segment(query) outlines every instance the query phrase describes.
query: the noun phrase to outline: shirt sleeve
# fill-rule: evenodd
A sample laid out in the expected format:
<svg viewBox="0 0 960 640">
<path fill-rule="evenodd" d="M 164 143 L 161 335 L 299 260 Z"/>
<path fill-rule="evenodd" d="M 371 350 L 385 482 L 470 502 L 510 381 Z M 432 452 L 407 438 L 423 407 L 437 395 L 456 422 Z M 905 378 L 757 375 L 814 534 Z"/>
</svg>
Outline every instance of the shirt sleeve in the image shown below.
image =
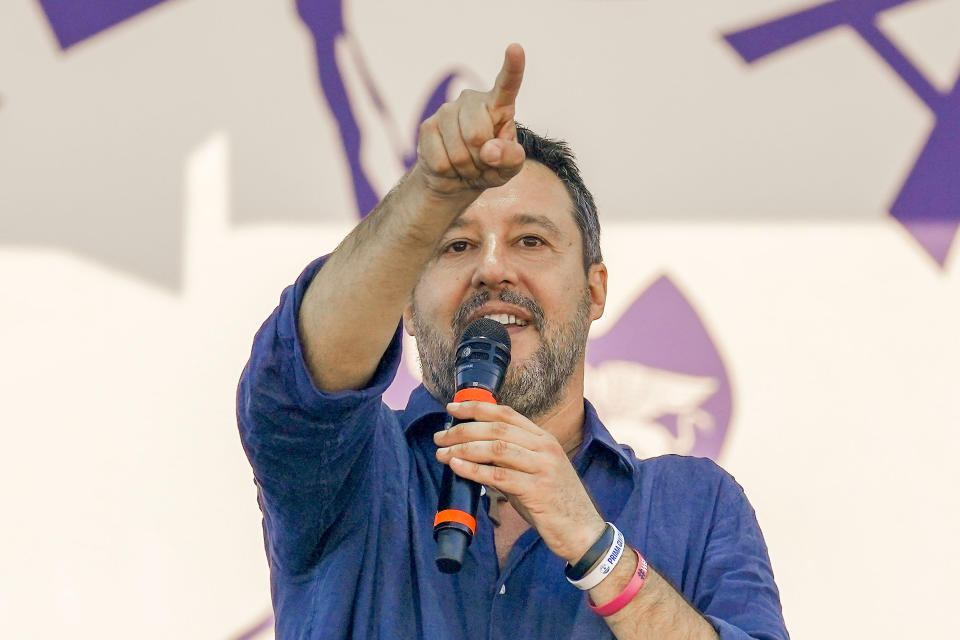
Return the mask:
<svg viewBox="0 0 960 640">
<path fill-rule="evenodd" d="M 280 303 L 255 336 L 251 356 L 240 378 L 237 402 L 238 425 L 244 450 L 253 468 L 263 520 L 267 554 L 273 569 L 295 576 L 315 565 L 336 530 L 358 524 L 350 521 L 365 517 L 363 506 L 376 497 L 364 494 L 374 491 L 370 470 L 389 471 L 401 464 L 406 449 L 397 417 L 380 400 L 395 375 L 401 358 L 400 326 L 367 386 L 359 390 L 328 393 L 316 388 L 307 369 L 297 329 L 297 317 L 304 292 L 326 258 L 320 258 L 309 265 L 295 283 L 282 292 Z"/>
<path fill-rule="evenodd" d="M 765 542 L 753 509 L 739 484 L 728 474 L 720 470 L 723 476 L 719 486 L 716 507 L 708 540 L 694 604 L 715 628 L 722 640 L 786 640 L 789 636 L 784 623 L 779 596 Z"/>
</svg>

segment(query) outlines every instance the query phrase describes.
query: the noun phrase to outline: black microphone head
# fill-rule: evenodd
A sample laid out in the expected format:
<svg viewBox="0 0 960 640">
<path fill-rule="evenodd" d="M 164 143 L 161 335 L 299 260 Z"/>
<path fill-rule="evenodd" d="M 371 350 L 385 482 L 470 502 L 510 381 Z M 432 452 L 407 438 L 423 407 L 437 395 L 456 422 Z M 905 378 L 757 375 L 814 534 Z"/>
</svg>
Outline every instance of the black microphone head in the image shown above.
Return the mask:
<svg viewBox="0 0 960 640">
<path fill-rule="evenodd" d="M 480 318 L 469 325 L 464 331 L 460 340 L 460 344 L 468 340 L 479 337 L 484 337 L 492 339 L 503 344 L 508 351 L 511 349 L 511 342 L 509 334 L 506 329 L 501 323 L 489 318 Z"/>
<path fill-rule="evenodd" d="M 505 327 L 499 322 L 486 318 L 481 318 L 469 325 L 463 333 L 457 348 L 455 369 L 456 389 L 482 388 L 496 395 L 503 381 L 510 359 L 511 340 Z"/>
</svg>

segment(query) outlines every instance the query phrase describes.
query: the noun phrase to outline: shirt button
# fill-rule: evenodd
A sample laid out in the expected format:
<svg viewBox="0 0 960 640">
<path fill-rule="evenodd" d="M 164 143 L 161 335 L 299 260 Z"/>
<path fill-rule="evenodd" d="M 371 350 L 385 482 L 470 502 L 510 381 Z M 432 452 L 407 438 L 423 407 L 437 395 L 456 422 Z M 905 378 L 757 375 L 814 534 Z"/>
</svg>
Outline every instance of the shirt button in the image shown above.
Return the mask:
<svg viewBox="0 0 960 640">
<path fill-rule="evenodd" d="M 501 587 L 499 591 L 499 595 L 504 595 L 505 593 L 505 584 L 503 585 L 501 585 Z"/>
</svg>

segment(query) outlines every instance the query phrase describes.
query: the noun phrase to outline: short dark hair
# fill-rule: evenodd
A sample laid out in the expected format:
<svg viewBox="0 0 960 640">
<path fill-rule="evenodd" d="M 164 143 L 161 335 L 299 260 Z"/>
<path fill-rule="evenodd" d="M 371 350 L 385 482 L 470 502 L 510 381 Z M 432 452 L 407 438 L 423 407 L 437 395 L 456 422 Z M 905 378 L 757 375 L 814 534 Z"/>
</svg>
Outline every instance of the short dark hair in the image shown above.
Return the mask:
<svg viewBox="0 0 960 640">
<path fill-rule="evenodd" d="M 584 183 L 572 151 L 565 141 L 540 136 L 517 122 L 517 141 L 524 149 L 527 160 L 535 161 L 547 167 L 564 183 L 574 205 L 574 216 L 582 238 L 584 269 L 588 270 L 591 265 L 602 262 L 602 256 L 600 246 L 600 226 L 594 198 Z"/>
</svg>

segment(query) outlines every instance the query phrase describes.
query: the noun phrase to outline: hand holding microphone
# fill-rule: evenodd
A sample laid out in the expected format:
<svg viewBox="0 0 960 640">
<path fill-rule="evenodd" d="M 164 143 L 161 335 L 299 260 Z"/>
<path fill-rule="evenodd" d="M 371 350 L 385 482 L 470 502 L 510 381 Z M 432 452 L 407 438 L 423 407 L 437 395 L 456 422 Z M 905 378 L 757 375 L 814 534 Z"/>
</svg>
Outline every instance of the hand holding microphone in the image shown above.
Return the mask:
<svg viewBox="0 0 960 640">
<path fill-rule="evenodd" d="M 467 327 L 458 343 L 455 369 L 456 391 L 454 402 L 477 401 L 496 404 L 496 394 L 502 385 L 510 359 L 511 340 L 506 330 L 498 321 L 482 318 Z M 445 465 L 434 526 L 434 537 L 437 542 L 435 559 L 440 572 L 453 573 L 460 570 L 466 550 L 474 537 L 481 485 L 453 473 L 449 466 Z M 443 429 L 447 430 L 463 421 L 449 415 Z"/>
<path fill-rule="evenodd" d="M 554 435 L 508 406 L 497 404 L 494 394 L 498 392 L 509 363 L 509 336 L 503 326 L 490 319 L 471 324 L 464 333 L 457 350 L 455 404 L 448 405 L 449 417 L 444 429 L 434 433 L 438 460 L 445 464 L 434 534 L 437 541 L 436 559 L 438 568 L 445 573 L 458 572 L 475 531 L 481 484 L 496 488 L 505 494 L 514 508 L 538 533 L 551 550 L 570 564 L 576 563 L 604 531 L 606 526 L 563 447 Z"/>
</svg>

